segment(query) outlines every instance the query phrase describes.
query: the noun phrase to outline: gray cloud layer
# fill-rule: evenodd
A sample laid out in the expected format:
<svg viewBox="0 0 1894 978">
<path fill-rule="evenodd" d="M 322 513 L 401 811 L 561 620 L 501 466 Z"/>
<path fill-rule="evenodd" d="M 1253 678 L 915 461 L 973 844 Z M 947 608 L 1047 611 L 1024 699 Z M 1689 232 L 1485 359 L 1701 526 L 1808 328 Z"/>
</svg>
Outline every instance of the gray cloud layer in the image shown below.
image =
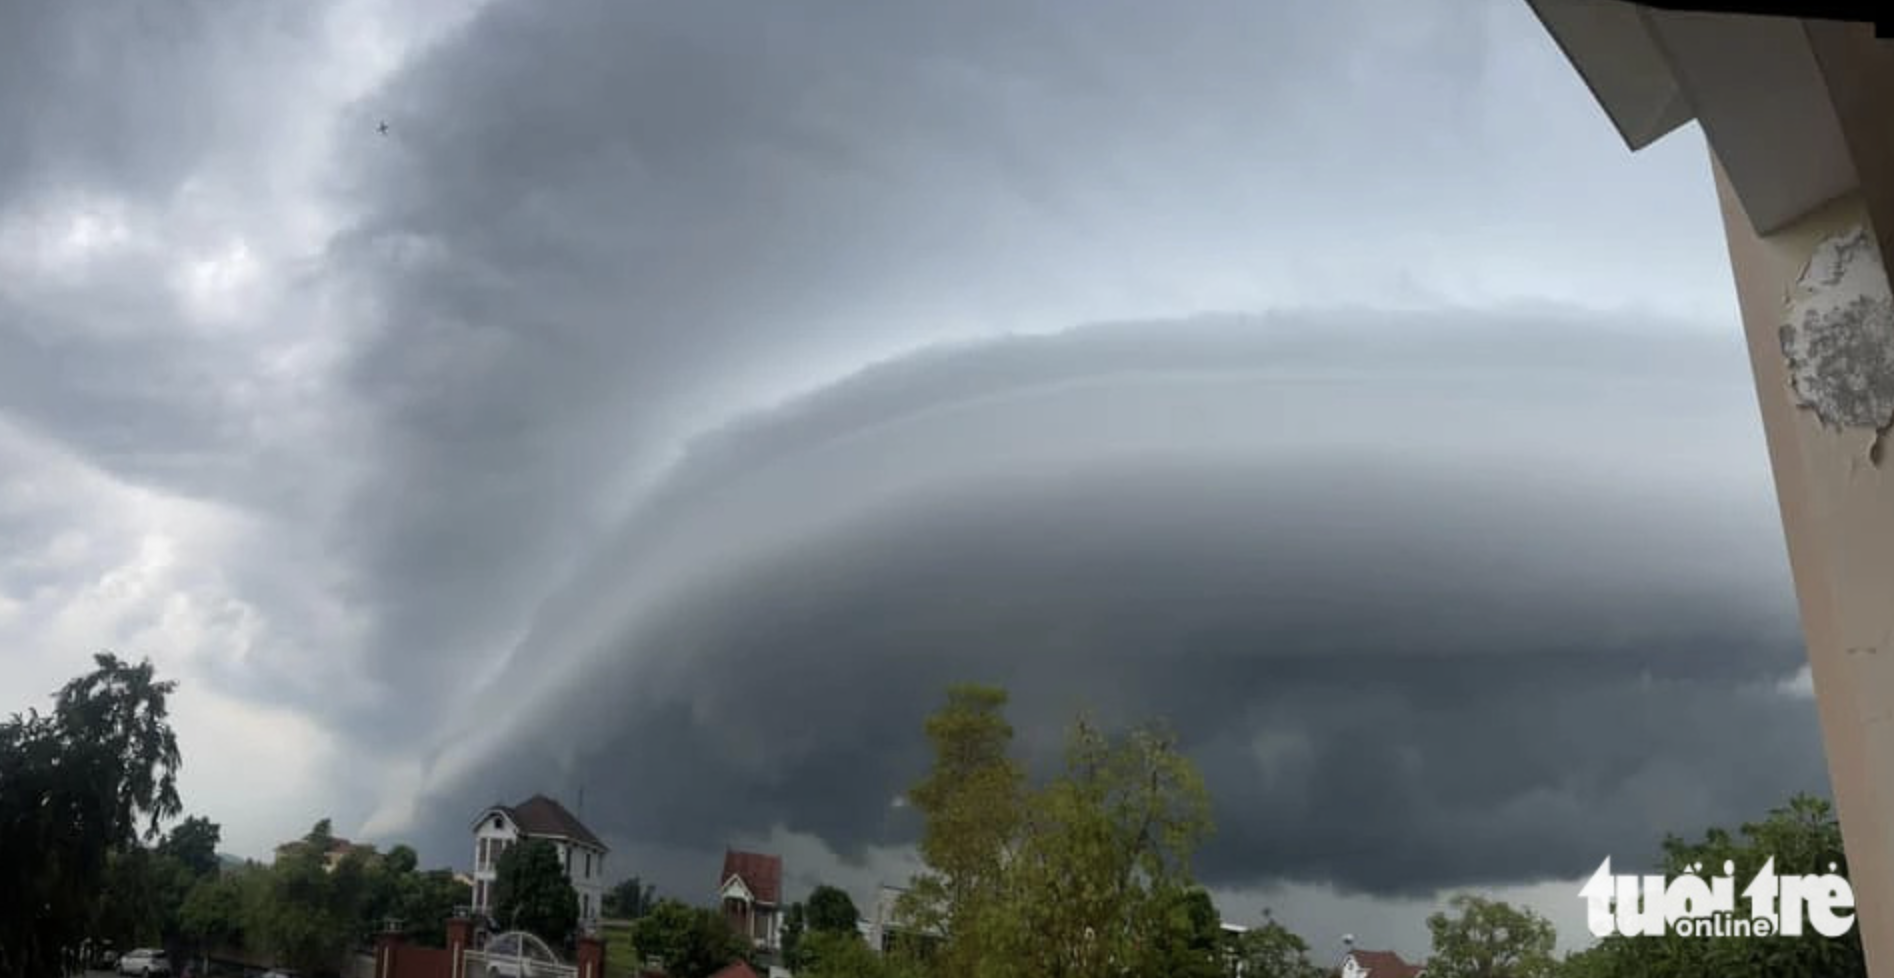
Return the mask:
<svg viewBox="0 0 1894 978">
<path fill-rule="evenodd" d="M 939 352 L 879 368 L 713 439 L 544 616 L 470 722 L 511 732 L 465 780 L 446 779 L 428 807 L 453 811 L 497 782 L 581 784 L 617 838 L 682 848 L 785 829 L 817 835 L 846 855 L 911 838 L 886 803 L 925 767 L 917 722 L 952 680 L 1001 681 L 1017 692 L 1025 744 L 1046 761 L 1071 710 L 1088 705 L 1116 719 L 1169 716 L 1210 776 L 1222 827 L 1202 870 L 1216 884 L 1322 880 L 1384 894 L 1571 876 L 1605 853 L 1646 854 L 1660 833 L 1766 807 L 1790 790 L 1824 783 L 1809 705 L 1775 690 L 1802 662 L 1770 511 L 1753 430 L 1730 421 L 1748 395 L 1733 344 L 1588 330 L 1541 319 L 1468 315 L 1402 337 L 1389 317 L 1310 316 L 1285 323 L 1221 320 L 1117 326 Z M 540 679 L 560 662 L 585 664 L 549 686 Z"/>
<path fill-rule="evenodd" d="M 1746 814 L 1823 777 L 1809 704 L 1773 692 L 1800 654 L 1741 347 L 1677 327 L 1727 313 L 1728 286 L 1702 154 L 1684 138 L 1628 158 L 1518 2 L 1215 4 L 1184 13 L 1111 0 L 1076 18 L 1060 3 L 563 3 L 496 2 L 418 53 L 369 95 L 313 122 L 293 110 L 332 67 L 301 52 L 334 33 L 338 7 L 269 13 L 183 4 L 159 17 L 59 4 L 0 8 L 0 124 L 23 137 L 0 146 L 0 233 L 75 209 L 125 217 L 130 244 L 0 285 L 0 418 L 131 484 L 216 504 L 255 524 L 212 568 L 276 640 L 209 669 L 222 690 L 315 716 L 346 756 L 425 760 L 422 777 L 376 786 L 436 859 L 465 860 L 464 814 L 496 797 L 585 786 L 589 818 L 678 889 L 700 885 L 672 855 L 783 827 L 814 833 L 847 857 L 913 832 L 886 804 L 924 763 L 916 723 L 951 679 L 995 679 L 1016 690 L 1025 742 L 1043 756 L 1081 702 L 1117 718 L 1170 715 L 1211 777 L 1223 828 L 1202 870 L 1219 884 L 1318 879 L 1383 894 L 1574 873 L 1674 828 Z M 248 240 L 268 285 L 210 328 L 175 285 L 180 261 L 224 254 L 233 236 Z M 1 567 L 0 596 L 85 587 L 78 570 Z M 0 540 L 43 544 L 56 530 L 4 510 Z M 369 786 L 336 774 L 345 824 L 370 814 Z M 278 199 L 310 183 L 335 234 Z M 1279 309 L 1268 316 L 1177 317 L 1214 309 Z"/>
</svg>

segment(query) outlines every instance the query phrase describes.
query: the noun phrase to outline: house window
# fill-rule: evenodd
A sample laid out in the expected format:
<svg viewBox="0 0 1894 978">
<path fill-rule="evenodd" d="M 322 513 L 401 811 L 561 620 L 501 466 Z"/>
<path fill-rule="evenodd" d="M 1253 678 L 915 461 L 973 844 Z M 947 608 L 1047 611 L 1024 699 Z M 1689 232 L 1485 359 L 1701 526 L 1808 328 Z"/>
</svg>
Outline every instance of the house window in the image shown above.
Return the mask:
<svg viewBox="0 0 1894 978">
<path fill-rule="evenodd" d="M 476 881 L 474 901 L 476 908 L 484 909 L 486 906 L 486 881 L 481 880 Z"/>
<path fill-rule="evenodd" d="M 592 855 L 588 852 L 584 854 L 583 873 L 583 877 L 589 879 L 592 872 Z"/>
</svg>

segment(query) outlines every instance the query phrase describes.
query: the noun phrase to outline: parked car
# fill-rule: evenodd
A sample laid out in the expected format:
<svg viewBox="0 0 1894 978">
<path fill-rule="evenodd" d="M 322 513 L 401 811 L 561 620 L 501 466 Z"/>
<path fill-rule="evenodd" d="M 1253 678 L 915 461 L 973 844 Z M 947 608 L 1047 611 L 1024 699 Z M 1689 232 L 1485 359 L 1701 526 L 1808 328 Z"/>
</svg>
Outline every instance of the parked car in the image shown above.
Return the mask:
<svg viewBox="0 0 1894 978">
<path fill-rule="evenodd" d="M 164 951 L 155 949 L 134 949 L 118 959 L 116 970 L 119 975 L 131 978 L 169 978 L 172 972 Z"/>
</svg>

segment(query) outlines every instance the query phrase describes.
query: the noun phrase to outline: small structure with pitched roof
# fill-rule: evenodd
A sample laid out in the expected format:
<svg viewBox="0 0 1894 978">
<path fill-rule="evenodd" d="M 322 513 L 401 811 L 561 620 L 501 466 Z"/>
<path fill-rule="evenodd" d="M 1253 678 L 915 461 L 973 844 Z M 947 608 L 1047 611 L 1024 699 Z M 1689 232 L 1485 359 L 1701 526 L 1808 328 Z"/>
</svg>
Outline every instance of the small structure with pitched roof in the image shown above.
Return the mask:
<svg viewBox="0 0 1894 978">
<path fill-rule="evenodd" d="M 1408 963 L 1393 951 L 1370 951 L 1351 949 L 1344 956 L 1340 970 L 1340 978 L 1424 978 L 1425 970 L 1424 965 Z"/>
<path fill-rule="evenodd" d="M 474 887 L 474 910 L 481 914 L 490 914 L 499 857 L 522 840 L 542 840 L 553 844 L 568 877 L 579 897 L 581 924 L 588 927 L 597 924 L 606 888 L 605 861 L 609 848 L 571 812 L 552 798 L 537 794 L 515 805 L 492 805 L 481 813 L 471 827 L 475 838 Z"/>
<path fill-rule="evenodd" d="M 780 953 L 781 927 L 784 908 L 782 898 L 782 859 L 778 856 L 727 849 L 719 882 L 719 898 L 725 917 L 737 932 L 753 942 L 754 946 L 771 954 Z"/>
</svg>

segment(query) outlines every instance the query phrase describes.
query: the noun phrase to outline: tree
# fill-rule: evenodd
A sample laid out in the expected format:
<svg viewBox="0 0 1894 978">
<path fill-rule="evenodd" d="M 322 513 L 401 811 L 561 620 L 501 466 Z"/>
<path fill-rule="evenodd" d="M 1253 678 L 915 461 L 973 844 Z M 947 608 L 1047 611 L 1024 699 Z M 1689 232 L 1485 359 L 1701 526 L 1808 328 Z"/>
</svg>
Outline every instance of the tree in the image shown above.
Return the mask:
<svg viewBox="0 0 1894 978">
<path fill-rule="evenodd" d="M 403 877 L 415 872 L 418 865 L 418 855 L 413 848 L 405 844 L 397 844 L 390 848 L 388 852 L 381 857 L 380 864 L 387 873 L 395 877 Z"/>
<path fill-rule="evenodd" d="M 184 863 L 160 850 L 135 846 L 109 853 L 99 895 L 93 910 L 90 931 L 92 938 L 109 940 L 118 947 L 164 945 L 180 933 L 178 913 L 196 878 Z"/>
<path fill-rule="evenodd" d="M 899 906 L 905 926 L 943 935 L 934 962 L 944 974 L 1072 976 L 1076 978 L 1162 970 L 1165 956 L 1203 952 L 1197 963 L 1214 962 L 1215 953 L 1194 913 L 1189 859 L 1210 829 L 1208 796 L 1195 769 L 1167 733 L 1156 727 L 1139 728 L 1115 739 L 1081 716 L 1069 733 L 1064 773 L 1039 790 L 1026 786 L 1019 764 L 1008 756 L 1011 729 L 999 712 L 1006 698 L 1002 690 L 962 686 L 950 691 L 947 706 L 928 720 L 926 729 L 935 749 L 935 767 L 908 796 L 925 819 L 921 852 L 928 866 Z"/>
<path fill-rule="evenodd" d="M 1246 978 L 1318 978 L 1326 972 L 1308 958 L 1310 947 L 1302 938 L 1274 919 L 1270 911 L 1265 910 L 1260 924 L 1245 931 L 1229 941 L 1231 953 L 1227 973 L 1233 977 L 1238 974 Z"/>
<path fill-rule="evenodd" d="M 1452 912 L 1436 912 L 1426 921 L 1432 936 L 1433 955 L 1428 966 L 1428 974 L 1440 978 L 1548 978 L 1554 973 L 1556 934 L 1553 924 L 1532 911 L 1467 893 L 1454 896 L 1448 904 Z"/>
<path fill-rule="evenodd" d="M 411 873 L 404 880 L 397 916 L 404 922 L 403 929 L 409 939 L 417 944 L 434 947 L 446 947 L 446 923 L 457 908 L 470 905 L 472 901 L 472 890 L 468 884 L 455 878 L 450 870 L 438 869 L 425 872 Z"/>
<path fill-rule="evenodd" d="M 804 939 L 803 963 L 795 969 L 798 978 L 919 978 L 919 971 L 912 960 L 899 955 L 886 955 L 875 952 L 862 940 L 858 931 L 811 930 Z"/>
<path fill-rule="evenodd" d="M 808 898 L 806 912 L 807 926 L 810 932 L 859 933 L 860 915 L 850 896 L 844 891 L 831 885 L 823 884 L 816 887 Z"/>
<path fill-rule="evenodd" d="M 493 916 L 502 927 L 529 931 L 554 946 L 564 945 L 573 934 L 580 919 L 579 898 L 566 875 L 554 844 L 543 839 L 529 839 L 505 851 L 497 862 L 494 886 Z"/>
<path fill-rule="evenodd" d="M 1208 892 L 1198 887 L 1174 888 L 1161 903 L 1167 916 L 1152 929 L 1152 935 L 1141 956 L 1141 973 L 1170 978 L 1224 978 L 1226 953 L 1220 916 Z"/>
<path fill-rule="evenodd" d="M 160 824 L 180 811 L 175 775 L 182 762 L 168 718 L 168 699 L 176 684 L 157 681 L 149 660 L 133 666 L 106 652 L 94 656 L 94 670 L 67 683 L 56 695 L 51 714 L 16 714 L 0 724 L 0 974 L 58 974 L 68 962 L 62 959 L 85 938 L 84 928 L 93 919 L 111 853 L 130 849 L 139 837 L 155 838 Z"/>
<path fill-rule="evenodd" d="M 717 911 L 690 906 L 674 899 L 662 899 L 632 925 L 631 942 L 641 961 L 658 960 L 669 978 L 705 978 L 733 962 L 746 959 L 751 950 L 747 943 Z"/>
<path fill-rule="evenodd" d="M 791 904 L 785 912 L 780 942 L 785 965 L 792 972 L 800 971 L 804 967 L 800 953 L 803 938 L 807 930 L 806 919 L 806 908 L 803 902 L 798 901 Z"/>
<path fill-rule="evenodd" d="M 350 950 L 368 936 L 362 923 L 369 896 L 368 863 L 360 853 L 350 853 L 330 868 L 327 858 L 333 840 L 327 818 L 318 822 L 300 843 L 283 851 L 268 871 L 249 931 L 255 938 L 253 949 L 267 952 L 283 964 L 309 974 L 325 974 L 337 971 Z"/>
<path fill-rule="evenodd" d="M 1014 731 L 1002 714 L 1008 695 L 1001 688 L 960 684 L 948 689 L 946 706 L 926 719 L 924 730 L 935 754 L 931 773 L 908 793 L 907 800 L 925 818 L 919 850 L 927 867 L 898 902 L 896 913 L 911 930 L 942 936 L 934 961 L 942 973 L 976 974 L 975 962 L 990 955 L 979 924 L 988 919 L 1001 919 L 1005 909 L 1003 874 L 1024 817 L 1026 781 L 1022 766 L 1008 754 Z"/>
<path fill-rule="evenodd" d="M 1618 935 L 1604 938 L 1591 948 L 1567 958 L 1559 974 L 1581 978 L 1694 978 L 1703 974 L 1739 978 L 1819 976 L 1823 978 L 1865 978 L 1866 968 L 1858 926 L 1839 938 L 1827 938 L 1806 927 L 1801 937 L 1723 937 L 1711 940 L 1675 936 L 1627 938 Z M 1710 828 L 1698 842 L 1668 835 L 1662 842 L 1664 876 L 1671 879 L 1700 864 L 1708 875 L 1718 875 L 1727 861 L 1733 865 L 1737 894 L 1771 857 L 1779 875 L 1824 874 L 1832 864 L 1845 879 L 1847 866 L 1839 825 L 1828 800 L 1799 794 L 1758 822 L 1744 823 L 1735 834 L 1720 828 Z"/>
<path fill-rule="evenodd" d="M 256 867 L 247 867 L 227 873 L 205 877 L 197 881 L 187 896 L 180 911 L 181 932 L 198 942 L 199 946 L 208 949 L 238 948 L 245 945 L 249 921 L 254 915 L 264 871 Z"/>
<path fill-rule="evenodd" d="M 181 862 L 194 877 L 204 877 L 217 872 L 221 868 L 217 848 L 221 840 L 220 826 L 201 816 L 190 816 L 174 827 L 158 847 L 158 851 Z"/>
<path fill-rule="evenodd" d="M 634 876 L 620 882 L 605 893 L 602 900 L 603 912 L 608 916 L 623 919 L 635 920 L 647 913 L 655 902 L 655 888 L 643 882 L 640 877 Z"/>
</svg>

